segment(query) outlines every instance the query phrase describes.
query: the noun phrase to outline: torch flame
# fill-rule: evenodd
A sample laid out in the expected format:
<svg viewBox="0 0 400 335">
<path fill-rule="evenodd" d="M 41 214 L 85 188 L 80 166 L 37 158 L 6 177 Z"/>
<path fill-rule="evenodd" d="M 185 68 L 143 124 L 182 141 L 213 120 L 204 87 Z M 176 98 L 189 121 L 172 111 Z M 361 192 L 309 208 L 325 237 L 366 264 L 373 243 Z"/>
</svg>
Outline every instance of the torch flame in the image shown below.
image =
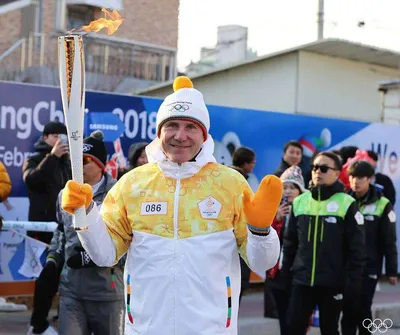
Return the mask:
<svg viewBox="0 0 400 335">
<path fill-rule="evenodd" d="M 102 8 L 102 12 L 104 12 L 106 17 L 98 19 L 89 23 L 89 24 L 90 25 L 82 26 L 80 30 L 83 30 L 87 32 L 99 32 L 102 28 L 107 28 L 107 34 L 110 35 L 114 34 L 122 23 L 124 19 L 121 16 L 115 8 L 112 12 L 111 12 L 104 8 Z"/>
</svg>

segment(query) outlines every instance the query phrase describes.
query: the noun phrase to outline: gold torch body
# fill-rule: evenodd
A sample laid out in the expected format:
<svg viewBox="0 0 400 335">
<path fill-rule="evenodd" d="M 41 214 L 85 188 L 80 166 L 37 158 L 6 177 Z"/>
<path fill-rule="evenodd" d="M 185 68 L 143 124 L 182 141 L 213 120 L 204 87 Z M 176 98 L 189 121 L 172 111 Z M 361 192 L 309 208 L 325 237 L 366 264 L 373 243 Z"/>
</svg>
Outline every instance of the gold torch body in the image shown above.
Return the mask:
<svg viewBox="0 0 400 335">
<path fill-rule="evenodd" d="M 62 36 L 58 38 L 58 49 L 59 65 L 60 87 L 62 100 L 66 126 L 67 127 L 72 173 L 72 179 L 83 185 L 83 136 L 84 120 L 85 98 L 85 83 L 84 50 L 82 36 L 74 35 L 67 36 Z M 74 220 L 74 230 L 87 230 L 86 219 L 86 209 L 83 207 L 75 211 Z"/>
</svg>

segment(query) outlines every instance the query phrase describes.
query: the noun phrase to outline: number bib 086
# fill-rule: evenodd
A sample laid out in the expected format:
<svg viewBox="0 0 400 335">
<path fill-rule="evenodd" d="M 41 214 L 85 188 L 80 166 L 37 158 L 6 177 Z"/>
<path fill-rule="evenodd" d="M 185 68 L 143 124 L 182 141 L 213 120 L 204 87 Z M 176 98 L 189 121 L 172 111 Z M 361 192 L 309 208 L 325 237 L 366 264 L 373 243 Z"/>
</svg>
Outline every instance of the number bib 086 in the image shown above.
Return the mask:
<svg viewBox="0 0 400 335">
<path fill-rule="evenodd" d="M 167 210 L 168 204 L 167 202 L 144 202 L 141 204 L 141 208 L 140 215 L 165 215 L 167 214 Z"/>
</svg>

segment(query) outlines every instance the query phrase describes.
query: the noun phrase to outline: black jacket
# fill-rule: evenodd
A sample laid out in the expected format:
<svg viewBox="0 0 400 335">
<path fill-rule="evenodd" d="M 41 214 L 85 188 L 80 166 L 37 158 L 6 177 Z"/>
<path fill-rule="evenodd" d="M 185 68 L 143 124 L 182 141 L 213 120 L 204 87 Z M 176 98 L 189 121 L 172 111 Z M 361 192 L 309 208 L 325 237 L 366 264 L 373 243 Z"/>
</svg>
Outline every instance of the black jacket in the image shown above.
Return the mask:
<svg viewBox="0 0 400 335">
<path fill-rule="evenodd" d="M 23 179 L 27 187 L 30 204 L 29 209 L 29 221 L 56 221 L 56 203 L 58 194 L 71 177 L 70 163 L 67 157 L 58 157 L 50 153 L 52 149 L 41 137 L 35 145 L 36 153 L 27 159 L 23 166 Z"/>
<path fill-rule="evenodd" d="M 345 289 L 359 291 L 361 285 L 365 261 L 365 234 L 362 214 L 358 210 L 357 204 L 353 198 L 343 192 L 343 185 L 337 181 L 334 185 L 312 188 L 311 192 L 303 193 L 294 200 L 291 216 L 284 240 L 282 267 L 281 271 L 288 277 L 291 270 L 294 285 L 300 285 L 332 288 L 341 292 Z"/>
<path fill-rule="evenodd" d="M 311 179 L 310 160 L 305 157 L 303 157 L 303 158 L 299 165 L 302 171 L 302 174 L 304 181 L 305 188 L 308 189 L 308 186 Z M 287 168 L 291 167 L 282 159 L 280 164 L 274 172 L 273 174 L 278 177 L 280 177 Z"/>
<path fill-rule="evenodd" d="M 367 252 L 367 261 L 364 274 L 380 276 L 382 271 L 383 257 L 385 257 L 385 267 L 387 276 L 397 276 L 398 262 L 396 240 L 396 218 L 393 210 L 393 206 L 389 200 L 381 195 L 381 193 L 377 192 L 374 186 L 371 184 L 368 192 L 362 199 L 356 199 L 360 211 L 364 216 Z M 355 197 L 355 193 L 351 192 L 349 194 Z"/>
<path fill-rule="evenodd" d="M 284 171 L 290 167 L 289 164 L 288 164 L 282 159 L 280 164 L 274 172 L 273 174 L 277 176 L 278 177 L 280 177 L 283 173 Z"/>
<path fill-rule="evenodd" d="M 134 143 L 130 145 L 128 153 L 128 166 L 125 170 L 121 171 L 118 172 L 117 180 L 119 180 L 124 174 L 137 167 L 137 161 L 141 154 L 143 149 L 149 144 L 146 142 L 137 142 L 139 143 Z"/>
</svg>

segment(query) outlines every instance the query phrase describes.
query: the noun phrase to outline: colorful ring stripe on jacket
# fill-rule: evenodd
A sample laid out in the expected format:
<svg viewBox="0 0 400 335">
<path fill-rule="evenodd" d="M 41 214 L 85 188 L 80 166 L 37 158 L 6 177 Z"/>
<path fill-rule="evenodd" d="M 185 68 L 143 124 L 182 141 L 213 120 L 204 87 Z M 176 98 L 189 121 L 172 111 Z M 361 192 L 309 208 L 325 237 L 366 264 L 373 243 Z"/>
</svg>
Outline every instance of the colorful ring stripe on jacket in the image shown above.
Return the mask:
<svg viewBox="0 0 400 335">
<path fill-rule="evenodd" d="M 228 311 L 227 318 L 226 327 L 227 329 L 230 325 L 231 319 L 232 306 L 231 291 L 231 287 L 230 278 L 228 275 L 226 278 L 227 293 L 228 301 Z"/>
<path fill-rule="evenodd" d="M 126 304 L 127 308 L 127 313 L 129 320 L 132 324 L 134 323 L 133 318 L 131 313 L 130 304 L 131 287 L 130 284 L 130 276 L 128 273 L 127 280 L 127 300 Z"/>
<path fill-rule="evenodd" d="M 111 268 L 111 286 L 114 290 L 116 286 L 115 279 L 115 272 L 114 268 Z"/>
</svg>

